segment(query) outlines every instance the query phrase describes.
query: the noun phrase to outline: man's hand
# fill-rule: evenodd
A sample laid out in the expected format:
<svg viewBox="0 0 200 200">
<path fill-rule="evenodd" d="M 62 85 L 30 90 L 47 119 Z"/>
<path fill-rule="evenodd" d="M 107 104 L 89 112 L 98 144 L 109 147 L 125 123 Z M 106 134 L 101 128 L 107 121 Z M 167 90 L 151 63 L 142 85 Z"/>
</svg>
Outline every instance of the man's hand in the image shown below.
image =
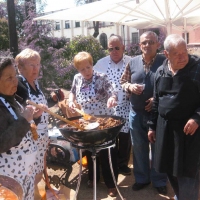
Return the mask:
<svg viewBox="0 0 200 200">
<path fill-rule="evenodd" d="M 148 112 L 150 112 L 152 108 L 153 102 L 153 98 L 154 97 L 150 98 L 146 101 L 147 105 L 145 106 L 145 110 Z"/>
<path fill-rule="evenodd" d="M 185 126 L 183 131 L 184 131 L 186 135 L 191 134 L 189 135 L 193 135 L 199 126 L 195 121 L 194 119 L 189 119 Z"/>
<path fill-rule="evenodd" d="M 148 130 L 148 138 L 151 143 L 154 143 L 156 140 L 156 135 L 155 131 L 150 130 L 149 132 Z"/>
<path fill-rule="evenodd" d="M 137 95 L 141 95 L 143 91 L 144 88 L 139 84 L 135 84 L 137 83 L 133 84 L 130 84 L 129 88 L 128 89 L 129 91 Z"/>
</svg>

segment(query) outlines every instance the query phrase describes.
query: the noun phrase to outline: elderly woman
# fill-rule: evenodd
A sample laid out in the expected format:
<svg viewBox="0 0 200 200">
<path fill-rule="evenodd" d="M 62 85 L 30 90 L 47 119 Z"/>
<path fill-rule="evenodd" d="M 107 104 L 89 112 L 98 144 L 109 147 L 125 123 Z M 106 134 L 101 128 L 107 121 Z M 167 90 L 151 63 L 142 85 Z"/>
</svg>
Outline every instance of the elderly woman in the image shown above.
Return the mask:
<svg viewBox="0 0 200 200">
<path fill-rule="evenodd" d="M 47 101 L 44 95 L 39 86 L 37 79 L 39 74 L 41 57 L 40 57 L 39 53 L 31 49 L 27 48 L 17 55 L 15 59 L 16 64 L 18 69 L 19 75 L 18 79 L 19 83 L 17 91 L 17 95 L 23 98 L 23 101 L 28 99 L 38 104 L 42 104 L 45 108 L 47 105 Z M 36 174 L 35 181 L 35 186 L 41 180 L 43 172 L 44 166 L 44 158 L 47 147 L 49 141 L 48 136 L 48 128 L 47 130 L 48 122 L 48 114 L 44 112 L 43 112 L 42 116 L 37 119 L 38 123 L 37 127 L 37 131 L 39 136 L 36 142 L 38 151 L 36 158 L 36 162 L 35 173 Z M 35 187 L 36 189 L 36 193 L 37 191 L 37 187 Z"/>
<path fill-rule="evenodd" d="M 10 176 L 18 180 L 23 186 L 26 200 L 34 200 L 34 176 L 33 172 L 35 168 L 34 163 L 36 159 L 37 147 L 30 131 L 30 123 L 33 119 L 33 115 L 34 111 L 32 106 L 28 106 L 24 109 L 15 99 L 15 93 L 17 90 L 18 80 L 16 76 L 16 71 L 13 62 L 15 61 L 10 58 L 5 58 L 0 60 L 0 125 L 1 123 L 0 130 L 0 174 L 3 175 Z"/>
<path fill-rule="evenodd" d="M 105 74 L 101 74 L 93 71 L 93 60 L 90 54 L 86 52 L 79 52 L 74 58 L 74 65 L 76 69 L 77 69 L 79 73 L 75 75 L 72 86 L 71 91 L 69 95 L 69 107 L 73 109 L 76 106 L 74 102 L 77 101 L 77 103 L 81 105 L 84 112 L 88 114 L 97 115 L 110 115 L 114 113 L 111 107 L 116 106 L 116 95 L 112 86 L 108 79 L 108 78 Z M 104 149 L 99 152 L 99 156 L 101 161 L 102 172 L 105 183 L 108 188 L 108 194 L 111 196 L 116 196 L 117 192 L 115 185 L 113 181 L 110 169 L 108 158 L 108 150 Z M 114 173 L 117 180 L 118 175 L 117 162 L 117 155 L 116 148 L 112 148 L 111 151 L 112 160 Z M 91 157 L 89 156 L 90 152 L 87 152 L 88 163 L 89 173 L 89 187 L 92 187 L 93 174 L 92 171 L 93 170 Z M 100 179 L 98 163 L 97 166 L 97 181 Z"/>
</svg>

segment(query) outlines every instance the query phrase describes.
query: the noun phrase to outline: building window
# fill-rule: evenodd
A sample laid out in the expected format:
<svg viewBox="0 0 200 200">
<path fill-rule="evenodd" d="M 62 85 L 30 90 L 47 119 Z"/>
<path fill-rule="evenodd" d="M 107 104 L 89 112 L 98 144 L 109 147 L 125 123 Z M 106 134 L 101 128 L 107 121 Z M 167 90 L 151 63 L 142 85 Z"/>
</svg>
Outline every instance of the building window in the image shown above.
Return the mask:
<svg viewBox="0 0 200 200">
<path fill-rule="evenodd" d="M 70 22 L 69 21 L 65 21 L 65 29 L 70 29 Z"/>
<path fill-rule="evenodd" d="M 77 27 L 75 28 L 80 27 L 80 20 L 79 22 L 75 22 L 75 27 Z"/>
<path fill-rule="evenodd" d="M 55 28 L 56 30 L 60 30 L 60 22 L 56 22 L 56 27 Z"/>
<path fill-rule="evenodd" d="M 104 49 L 107 49 L 107 35 L 104 33 L 103 32 L 100 36 L 100 43 Z"/>
<path fill-rule="evenodd" d="M 134 32 L 133 34 L 132 32 L 132 43 L 134 44 L 138 44 L 139 42 L 138 32 Z"/>
</svg>

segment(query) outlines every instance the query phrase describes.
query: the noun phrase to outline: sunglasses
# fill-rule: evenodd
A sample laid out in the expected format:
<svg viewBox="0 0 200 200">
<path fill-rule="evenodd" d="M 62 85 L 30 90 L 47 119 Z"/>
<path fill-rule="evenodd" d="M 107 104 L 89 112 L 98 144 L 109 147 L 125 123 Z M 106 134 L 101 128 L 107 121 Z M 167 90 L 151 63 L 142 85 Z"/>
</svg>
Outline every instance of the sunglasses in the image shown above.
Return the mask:
<svg viewBox="0 0 200 200">
<path fill-rule="evenodd" d="M 116 47 L 112 48 L 112 47 L 107 49 L 109 50 L 107 51 L 112 52 L 114 49 L 118 51 L 119 49 L 120 51 L 120 47 Z"/>
<path fill-rule="evenodd" d="M 154 45 L 156 43 L 154 41 L 150 40 L 151 41 L 145 41 L 140 43 L 143 45 L 148 45 L 146 44 L 150 45 Z"/>
</svg>

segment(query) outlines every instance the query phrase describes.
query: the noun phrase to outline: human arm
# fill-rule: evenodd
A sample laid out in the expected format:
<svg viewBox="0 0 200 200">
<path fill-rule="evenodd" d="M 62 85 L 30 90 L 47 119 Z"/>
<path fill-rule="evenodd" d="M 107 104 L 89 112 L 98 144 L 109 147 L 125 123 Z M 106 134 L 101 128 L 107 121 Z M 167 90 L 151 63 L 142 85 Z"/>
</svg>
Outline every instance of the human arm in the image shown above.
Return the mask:
<svg viewBox="0 0 200 200">
<path fill-rule="evenodd" d="M 0 105 L 0 124 L 1 122 L 0 131 L 0 153 L 2 153 L 8 151 L 10 148 L 19 144 L 24 136 L 25 136 L 30 129 L 30 125 L 28 121 L 27 120 L 31 121 L 30 120 L 32 119 L 31 114 L 30 112 L 29 114 L 30 109 L 26 110 L 22 115 L 25 117 L 23 117 L 19 115 L 17 120 L 15 120 L 11 114 L 9 112 L 4 106 Z"/>
<path fill-rule="evenodd" d="M 68 102 L 69 108 L 73 110 L 73 108 L 77 107 L 76 106 L 75 102 L 76 100 L 76 95 L 78 82 L 76 76 L 75 76 L 73 80 L 71 90 L 69 94 L 69 97 Z"/>
<path fill-rule="evenodd" d="M 195 111 L 188 121 L 186 123 L 183 130 L 184 131 L 186 135 L 191 135 L 195 134 L 196 131 L 200 125 L 200 101 Z M 189 74 L 192 80 L 194 85 L 193 87 L 197 89 L 198 100 L 199 98 L 200 100 L 200 61 L 199 57 L 193 56 L 190 57 L 193 57 L 197 62 L 197 64 L 191 67 L 193 68 L 190 70 L 190 74 Z M 190 98 L 192 98 L 191 96 Z"/>
<path fill-rule="evenodd" d="M 147 123 L 149 127 L 148 136 L 148 138 L 151 143 L 155 143 L 156 139 L 156 127 L 158 115 L 158 108 L 159 98 L 158 94 L 157 85 L 159 81 L 159 72 L 156 72 L 154 80 L 154 88 L 153 97 L 147 100 L 146 102 L 149 103 L 145 106 L 145 110 L 147 110 L 147 112 L 150 112 L 150 119 Z"/>
<path fill-rule="evenodd" d="M 154 89 L 152 103 L 152 108 L 150 112 L 150 118 L 147 123 L 149 127 L 150 132 L 151 131 L 155 131 L 156 129 L 158 114 L 158 107 L 159 101 L 158 88 L 158 84 L 160 77 L 160 73 L 158 69 L 155 75 L 154 82 Z"/>
<path fill-rule="evenodd" d="M 108 76 L 104 74 L 101 74 L 100 78 L 99 79 L 102 83 L 102 90 L 100 87 L 98 90 L 101 97 L 99 99 L 103 98 L 105 95 L 107 98 L 107 108 L 109 108 L 113 107 L 117 105 L 117 93 L 114 89 L 109 79 L 108 80 Z M 96 84 L 99 85 L 101 84 Z"/>
<path fill-rule="evenodd" d="M 75 96 L 71 91 L 69 94 L 68 104 L 70 109 L 76 108 L 75 100 Z"/>
<path fill-rule="evenodd" d="M 140 85 L 136 83 L 131 83 L 131 76 L 130 63 L 128 64 L 127 65 L 121 77 L 120 82 L 121 85 L 124 90 L 129 93 L 134 93 L 134 94 L 138 95 L 142 94 L 143 90 L 141 86 L 142 85 Z"/>
</svg>

